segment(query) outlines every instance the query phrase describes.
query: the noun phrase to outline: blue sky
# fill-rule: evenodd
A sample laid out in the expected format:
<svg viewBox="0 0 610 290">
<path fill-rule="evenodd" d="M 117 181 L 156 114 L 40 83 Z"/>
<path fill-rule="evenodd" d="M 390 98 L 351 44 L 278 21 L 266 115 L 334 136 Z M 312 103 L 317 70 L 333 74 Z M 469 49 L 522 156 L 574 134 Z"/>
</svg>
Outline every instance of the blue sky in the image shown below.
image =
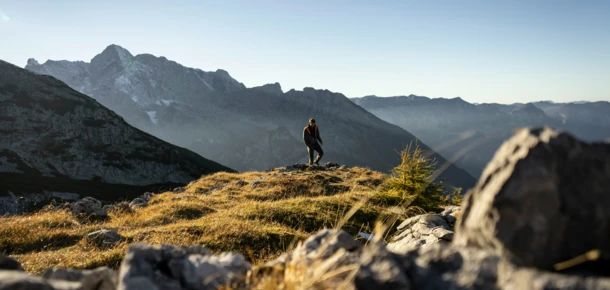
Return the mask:
<svg viewBox="0 0 610 290">
<path fill-rule="evenodd" d="M 453 1 L 357 1 L 240 1 L 224 0 L 220 1 L 102 0 L 0 0 L 0 58 L 23 67 L 29 57 L 42 63 L 48 59 L 89 60 L 110 44 L 120 45 L 135 54 L 148 53 L 174 60 L 184 65 L 209 71 L 222 68 L 249 87 L 279 82 L 284 90 L 312 87 L 340 92 L 351 98 L 369 95 L 389 96 L 414 94 L 437 98 L 453 98 L 459 96 L 468 101 L 508 103 L 542 100 L 566 101 L 587 100 L 610 100 L 610 1 L 517 1 Z"/>
</svg>

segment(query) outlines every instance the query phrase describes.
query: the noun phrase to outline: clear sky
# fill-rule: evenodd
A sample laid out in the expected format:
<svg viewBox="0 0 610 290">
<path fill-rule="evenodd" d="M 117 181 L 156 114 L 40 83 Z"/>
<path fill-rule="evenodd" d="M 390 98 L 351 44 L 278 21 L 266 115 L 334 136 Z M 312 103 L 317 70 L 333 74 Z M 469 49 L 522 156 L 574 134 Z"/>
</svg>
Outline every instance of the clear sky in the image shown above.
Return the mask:
<svg viewBox="0 0 610 290">
<path fill-rule="evenodd" d="M 284 90 L 312 87 L 340 92 L 351 98 L 369 95 L 387 96 L 417 94 L 435 98 L 453 98 L 459 96 L 468 101 L 508 103 L 542 100 L 566 101 L 587 100 L 610 100 L 610 1 L 522 0 L 459 0 L 336 1 L 298 0 L 241 1 L 173 0 L 0 0 L 0 59 L 24 67 L 28 58 L 35 58 L 42 63 L 48 59 L 89 60 L 110 44 L 120 45 L 135 54 L 146 53 L 165 57 L 187 66 L 209 71 L 222 68 L 249 87 L 279 82 Z"/>
</svg>

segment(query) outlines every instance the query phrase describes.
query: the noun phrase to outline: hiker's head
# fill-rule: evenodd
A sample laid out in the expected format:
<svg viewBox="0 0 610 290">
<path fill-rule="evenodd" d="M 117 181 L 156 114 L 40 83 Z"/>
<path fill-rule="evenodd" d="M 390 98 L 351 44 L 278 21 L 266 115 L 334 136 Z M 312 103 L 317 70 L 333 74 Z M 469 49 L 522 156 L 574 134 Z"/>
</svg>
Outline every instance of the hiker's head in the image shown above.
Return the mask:
<svg viewBox="0 0 610 290">
<path fill-rule="evenodd" d="M 315 126 L 316 121 L 314 120 L 316 119 L 313 118 L 309 119 L 309 125 L 311 126 Z"/>
</svg>

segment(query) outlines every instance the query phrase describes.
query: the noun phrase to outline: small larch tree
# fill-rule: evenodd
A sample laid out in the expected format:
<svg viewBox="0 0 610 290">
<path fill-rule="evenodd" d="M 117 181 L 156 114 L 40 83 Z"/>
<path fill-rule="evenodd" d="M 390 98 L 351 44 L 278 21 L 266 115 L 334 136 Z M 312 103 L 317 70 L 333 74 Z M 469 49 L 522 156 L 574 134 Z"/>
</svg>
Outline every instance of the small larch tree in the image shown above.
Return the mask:
<svg viewBox="0 0 610 290">
<path fill-rule="evenodd" d="M 435 172 L 435 167 L 436 163 L 434 159 L 430 159 L 425 157 L 422 150 L 416 145 L 409 144 L 406 148 L 399 153 L 401 157 L 401 162 L 398 166 L 394 167 L 390 175 L 384 182 L 381 187 L 379 197 L 388 203 L 405 207 L 418 207 L 427 212 L 432 211 L 438 211 L 442 205 L 446 204 L 448 200 L 443 193 L 445 189 L 444 185 L 440 182 L 435 183 L 431 180 Z"/>
</svg>

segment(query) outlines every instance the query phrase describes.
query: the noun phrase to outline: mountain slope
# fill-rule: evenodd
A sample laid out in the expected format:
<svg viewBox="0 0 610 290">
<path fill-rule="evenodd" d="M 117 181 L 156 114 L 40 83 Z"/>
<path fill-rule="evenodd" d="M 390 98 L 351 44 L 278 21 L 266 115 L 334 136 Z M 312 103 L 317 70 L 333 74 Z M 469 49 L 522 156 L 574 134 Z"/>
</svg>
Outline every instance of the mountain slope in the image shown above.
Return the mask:
<svg viewBox="0 0 610 290">
<path fill-rule="evenodd" d="M 384 97 L 368 96 L 351 100 L 386 121 L 398 125 L 406 130 L 411 131 L 443 156 L 451 160 L 455 159 L 455 164 L 467 170 L 471 175 L 478 177 L 497 149 L 512 133 L 514 129 L 522 127 L 550 126 L 573 134 L 588 141 L 598 141 L 610 137 L 610 103 L 606 102 L 574 104 L 576 103 L 562 104 L 543 102 L 505 105 L 499 104 L 471 104 L 459 98 L 451 99 L 434 99 L 411 95 L 396 97 Z"/>
<path fill-rule="evenodd" d="M 324 144 L 325 159 L 351 166 L 366 166 L 379 171 L 387 171 L 401 162 L 395 150 L 400 150 L 416 139 L 411 133 L 384 121 L 356 105 L 343 95 L 325 90 L 306 88 L 302 91 L 293 90 L 284 93 L 278 83 L 252 88 L 247 88 L 229 76 L 226 71 L 207 72 L 182 66 L 163 57 L 155 57 L 147 54 L 134 56 L 120 46 L 112 45 L 92 59 L 91 63 L 59 61 L 49 61 L 40 65 L 34 60 L 29 60 L 26 69 L 45 74 L 49 74 L 67 82 L 70 86 L 93 97 L 125 118 L 127 122 L 166 141 L 188 148 L 204 156 L 210 156 L 221 163 L 238 170 L 262 170 L 287 164 L 307 161 L 307 152 L 302 140 L 302 130 L 311 116 L 317 119 Z M 450 165 L 441 177 L 453 185 L 468 188 L 474 184 L 474 178 L 464 171 Z M 431 152 L 441 166 L 446 161 L 439 155 Z M 424 144 L 419 145 L 424 149 L 430 149 Z"/>
<path fill-rule="evenodd" d="M 0 195 L 6 195 L 10 192 L 19 194 L 52 192 L 84 194 L 108 200 L 132 194 L 141 194 L 142 190 L 155 189 L 187 183 L 203 175 L 221 171 L 234 171 L 185 149 L 167 143 L 128 125 L 123 119 L 94 100 L 72 89 L 62 82 L 50 76 L 35 74 L 0 60 L 0 180 Z"/>
</svg>

